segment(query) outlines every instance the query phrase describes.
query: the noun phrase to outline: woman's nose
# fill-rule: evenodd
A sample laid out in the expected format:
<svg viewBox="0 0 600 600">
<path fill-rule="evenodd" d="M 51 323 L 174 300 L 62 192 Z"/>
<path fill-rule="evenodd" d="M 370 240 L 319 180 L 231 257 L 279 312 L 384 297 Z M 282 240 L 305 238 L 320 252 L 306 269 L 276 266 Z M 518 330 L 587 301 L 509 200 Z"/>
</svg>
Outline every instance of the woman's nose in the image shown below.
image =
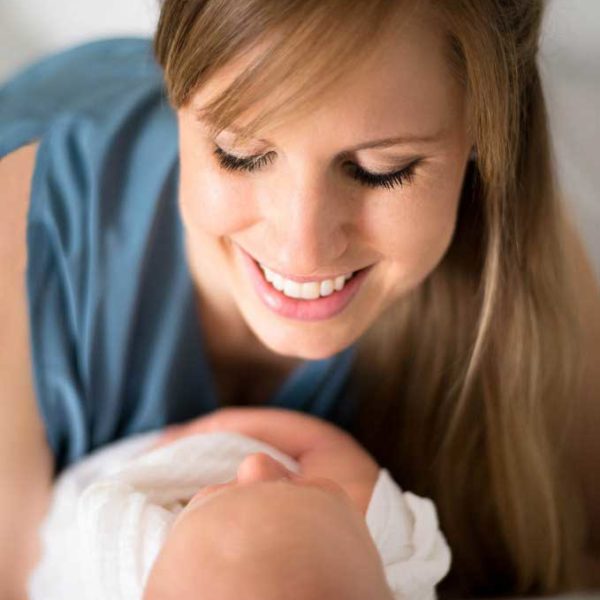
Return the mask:
<svg viewBox="0 0 600 600">
<path fill-rule="evenodd" d="M 273 248 L 277 249 L 269 257 L 278 267 L 291 275 L 306 276 L 321 275 L 324 268 L 328 272 L 342 267 L 341 263 L 349 245 L 350 240 L 348 235 L 351 217 L 348 213 L 348 209 L 330 193 L 316 185 L 300 185 L 283 199 L 278 197 L 276 205 L 269 206 L 269 225 L 268 238 L 275 241 Z"/>
<path fill-rule="evenodd" d="M 265 453 L 254 453 L 245 457 L 240 464 L 237 471 L 237 477 L 238 483 L 248 483 L 256 481 L 276 480 L 289 477 L 291 473 L 285 466 Z"/>
</svg>

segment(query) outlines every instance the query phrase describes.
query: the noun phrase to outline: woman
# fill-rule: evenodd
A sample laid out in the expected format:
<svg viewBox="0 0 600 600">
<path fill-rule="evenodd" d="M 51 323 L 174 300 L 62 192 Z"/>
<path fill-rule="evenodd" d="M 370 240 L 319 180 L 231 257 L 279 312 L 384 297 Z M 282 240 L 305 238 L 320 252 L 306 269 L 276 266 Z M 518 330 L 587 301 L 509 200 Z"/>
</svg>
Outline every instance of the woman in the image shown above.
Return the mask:
<svg viewBox="0 0 600 600">
<path fill-rule="evenodd" d="M 0 332 L 3 394 L 16 401 L 2 403 L 0 457 L 4 478 L 0 537 L 15 541 L 0 559 L 0 577 L 6 598 L 17 597 L 36 554 L 36 526 L 44 512 L 52 473 L 108 441 L 231 404 L 277 404 L 321 415 L 351 431 L 403 487 L 435 500 L 454 557 L 452 574 L 440 587 L 443 596 L 554 592 L 597 584 L 600 490 L 591 477 L 600 457 L 597 441 L 599 382 L 590 359 L 600 351 L 600 304 L 598 287 L 557 192 L 536 57 L 543 3 L 536 0 L 464 0 L 452 3 L 320 0 L 223 2 L 165 0 L 153 46 L 163 72 L 168 104 L 141 42 L 114 41 L 88 46 L 45 63 L 12 83 L 3 97 L 14 125 L 3 129 L 0 177 L 5 196 L 0 277 L 5 294 Z M 14 514 L 30 525 L 16 530 Z M 194 318 L 203 325 L 199 343 Z M 186 240 L 179 238 L 179 215 Z M 27 291 L 21 283 L 27 265 Z"/>
</svg>

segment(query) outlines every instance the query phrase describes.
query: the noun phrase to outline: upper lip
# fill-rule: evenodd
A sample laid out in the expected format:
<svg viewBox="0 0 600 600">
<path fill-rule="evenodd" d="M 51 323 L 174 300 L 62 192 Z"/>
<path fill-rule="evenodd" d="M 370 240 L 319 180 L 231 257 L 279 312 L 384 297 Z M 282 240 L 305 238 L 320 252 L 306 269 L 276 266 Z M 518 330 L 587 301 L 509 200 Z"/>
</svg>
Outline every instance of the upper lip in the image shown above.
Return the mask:
<svg viewBox="0 0 600 600">
<path fill-rule="evenodd" d="M 280 270 L 271 268 L 264 263 L 255 258 L 240 246 L 241 250 L 261 266 L 263 266 L 287 279 L 300 283 L 307 282 L 321 282 L 325 280 L 334 280 L 338 277 L 351 274 L 365 267 L 358 269 L 344 271 L 336 275 L 316 276 L 298 276 L 285 274 Z"/>
</svg>

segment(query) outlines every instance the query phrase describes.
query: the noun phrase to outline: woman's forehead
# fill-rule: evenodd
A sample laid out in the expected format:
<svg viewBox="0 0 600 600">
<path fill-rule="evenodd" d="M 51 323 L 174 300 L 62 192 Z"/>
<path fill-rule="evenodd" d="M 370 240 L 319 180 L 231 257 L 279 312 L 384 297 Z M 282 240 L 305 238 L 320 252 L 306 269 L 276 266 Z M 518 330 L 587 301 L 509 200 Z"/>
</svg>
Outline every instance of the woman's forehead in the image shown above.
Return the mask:
<svg viewBox="0 0 600 600">
<path fill-rule="evenodd" d="M 414 18 L 399 30 L 388 31 L 379 41 L 375 50 L 364 60 L 351 60 L 342 79 L 328 89 L 312 104 L 309 113 L 294 116 L 275 128 L 263 127 L 255 137 L 270 139 L 276 134 L 287 133 L 292 129 L 326 127 L 331 134 L 344 136 L 347 131 L 354 137 L 348 143 L 373 139 L 379 135 L 431 136 L 452 127 L 463 110 L 464 98 L 463 90 L 453 77 L 447 62 L 444 35 L 428 21 Z M 215 74 L 193 97 L 189 109 L 196 115 L 241 73 L 250 57 Z M 230 130 L 240 129 L 262 111 L 263 103 L 259 101 Z M 206 114 L 203 121 L 210 127 L 211 120 Z"/>
</svg>

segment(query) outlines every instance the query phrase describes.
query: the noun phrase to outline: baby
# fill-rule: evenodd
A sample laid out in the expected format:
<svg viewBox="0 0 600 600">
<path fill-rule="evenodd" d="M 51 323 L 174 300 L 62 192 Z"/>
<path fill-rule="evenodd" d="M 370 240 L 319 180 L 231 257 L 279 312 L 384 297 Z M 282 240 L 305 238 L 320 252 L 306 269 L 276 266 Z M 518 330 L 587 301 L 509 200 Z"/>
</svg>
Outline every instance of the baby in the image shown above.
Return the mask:
<svg viewBox="0 0 600 600">
<path fill-rule="evenodd" d="M 118 442 L 93 454 L 61 475 L 55 486 L 53 502 L 42 531 L 43 555 L 30 580 L 31 600 L 86 598 L 98 600 L 234 600 L 309 600 L 342 598 L 349 600 L 435 599 L 435 586 L 449 570 L 450 552 L 438 525 L 432 501 L 401 491 L 392 479 L 350 435 L 325 421 L 299 412 L 272 408 L 225 408 L 190 423 Z"/>
</svg>

